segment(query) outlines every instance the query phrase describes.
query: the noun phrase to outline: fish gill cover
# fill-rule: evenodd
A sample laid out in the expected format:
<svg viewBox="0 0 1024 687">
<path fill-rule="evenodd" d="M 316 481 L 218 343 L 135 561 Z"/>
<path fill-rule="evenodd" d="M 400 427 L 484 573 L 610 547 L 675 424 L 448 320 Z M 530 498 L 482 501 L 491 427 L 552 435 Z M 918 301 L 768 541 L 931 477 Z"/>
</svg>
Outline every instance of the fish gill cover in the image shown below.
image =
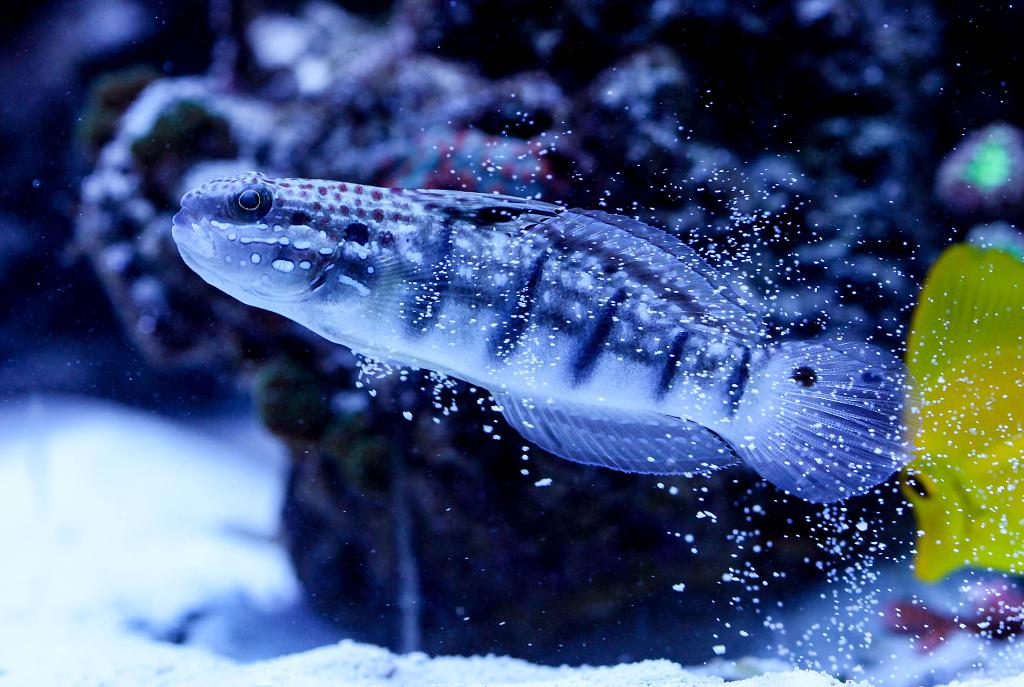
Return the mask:
<svg viewBox="0 0 1024 687">
<path fill-rule="evenodd" d="M 82 180 L 75 207 L 75 248 L 87 255 L 142 363 L 113 335 L 90 335 L 99 298 L 80 268 L 32 302 L 3 328 L 12 332 L 53 330 L 52 341 L 92 341 L 95 355 L 72 356 L 75 378 L 58 377 L 51 347 L 9 346 L 11 388 L 26 388 L 35 368 L 51 387 L 95 389 L 165 410 L 202 413 L 201 400 L 222 400 L 237 385 L 251 397 L 255 415 L 289 450 L 282 537 L 308 601 L 347 635 L 402 650 L 455 653 L 498 652 L 548 662 L 668 657 L 694 664 L 721 656 L 770 655 L 837 675 L 897 681 L 951 679 L 1006 659 L 997 647 L 945 655 L 925 624 L 961 638 L 958 604 L 980 604 L 954 583 L 921 591 L 906 574 L 921 556 L 914 510 L 893 478 L 835 506 L 812 505 L 738 469 L 692 477 L 626 475 L 558 461 L 504 420 L 492 389 L 384 359 L 357 357 L 279 315 L 250 308 L 204 283 L 180 260 L 171 232 L 183 195 L 210 181 L 260 169 L 269 179 L 324 179 L 370 187 L 493 193 L 622 216 L 662 230 L 695 252 L 736 292 L 764 305 L 763 333 L 772 341 L 837 340 L 903 357 L 919 288 L 945 247 L 978 223 L 1011 227 L 1022 210 L 1020 101 L 987 66 L 1006 60 L 1021 22 L 1008 12 L 980 10 L 966 22 L 955 3 L 921 0 L 900 4 L 797 0 L 756 6 L 729 2 L 457 2 L 422 0 L 281 3 L 213 2 L 203 11 L 171 12 L 159 29 L 144 21 L 149 3 L 124 0 L 141 11 L 101 15 L 115 48 L 94 54 L 72 42 L 75 15 L 45 24 L 54 34 L 34 59 L 96 78 L 77 129 L 80 157 L 62 178 Z M 52 177 L 18 158 L 10 167 L 44 188 L 25 192 L 26 211 L 0 218 L 12 238 L 4 283 L 36 282 L 61 262 L 33 254 L 34 228 L 63 216 L 41 195 Z M 349 243 L 379 234 L 369 205 L 343 226 Z M 310 227 L 320 192 L 314 184 L 307 208 L 293 210 L 290 223 Z M 786 369 L 791 384 L 817 383 L 818 370 Z M 282 258 L 280 276 L 301 277 L 303 259 Z M 892 659 L 923 645 L 934 652 L 929 662 Z M 37 127 L 28 104 L 8 136 Z M 246 258 L 272 270 L 268 243 Z M 779 413 L 786 432 L 803 430 L 799 420 Z M 484 211 L 467 222 L 501 223 Z M 51 161 L 59 155 L 52 142 L 40 141 Z M 56 45 L 83 59 L 70 64 Z M 927 603 L 934 616 L 908 612 Z"/>
</svg>

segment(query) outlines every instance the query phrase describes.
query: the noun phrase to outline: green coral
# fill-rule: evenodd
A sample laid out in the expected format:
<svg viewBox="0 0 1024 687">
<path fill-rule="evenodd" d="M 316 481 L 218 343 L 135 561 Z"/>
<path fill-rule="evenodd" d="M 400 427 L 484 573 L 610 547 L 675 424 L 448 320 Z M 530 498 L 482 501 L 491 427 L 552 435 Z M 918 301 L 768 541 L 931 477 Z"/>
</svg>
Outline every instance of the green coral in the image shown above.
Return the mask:
<svg viewBox="0 0 1024 687">
<path fill-rule="evenodd" d="M 973 185 L 984 191 L 991 191 L 999 188 L 1009 182 L 1012 165 L 1011 155 L 1004 140 L 999 136 L 993 135 L 980 144 L 965 169 L 964 178 Z"/>
<path fill-rule="evenodd" d="M 238 148 L 231 135 L 230 126 L 226 119 L 211 112 L 200 103 L 190 100 L 182 100 L 173 104 L 158 117 L 149 133 L 133 142 L 131 152 L 137 164 L 145 170 L 153 168 L 172 158 L 190 161 L 202 158 L 232 158 L 238 155 Z"/>
<path fill-rule="evenodd" d="M 89 96 L 76 130 L 76 137 L 88 155 L 94 159 L 102 147 L 113 138 L 122 115 L 147 85 L 159 77 L 159 72 L 148 66 L 136 66 L 100 75 L 91 86 Z"/>
<path fill-rule="evenodd" d="M 261 422 L 272 432 L 285 439 L 298 442 L 305 447 L 316 445 L 318 453 L 334 464 L 345 479 L 366 494 L 385 495 L 391 484 L 391 459 L 393 447 L 378 427 L 372 426 L 368 413 L 359 411 L 335 412 L 330 408 L 331 389 L 314 371 L 292 358 L 282 357 L 264 364 L 254 376 L 254 397 Z"/>
<path fill-rule="evenodd" d="M 287 358 L 282 358 L 267 363 L 255 375 L 254 395 L 257 411 L 264 425 L 273 433 L 289 439 L 315 441 L 322 435 L 331 418 L 327 389 L 317 376 L 301 365 Z"/>
<path fill-rule="evenodd" d="M 368 425 L 366 413 L 337 416 L 327 429 L 320 442 L 329 458 L 334 461 L 339 470 L 346 480 L 358 488 L 361 493 L 380 496 L 387 493 L 391 485 L 391 454 L 392 448 L 387 439 Z"/>
</svg>

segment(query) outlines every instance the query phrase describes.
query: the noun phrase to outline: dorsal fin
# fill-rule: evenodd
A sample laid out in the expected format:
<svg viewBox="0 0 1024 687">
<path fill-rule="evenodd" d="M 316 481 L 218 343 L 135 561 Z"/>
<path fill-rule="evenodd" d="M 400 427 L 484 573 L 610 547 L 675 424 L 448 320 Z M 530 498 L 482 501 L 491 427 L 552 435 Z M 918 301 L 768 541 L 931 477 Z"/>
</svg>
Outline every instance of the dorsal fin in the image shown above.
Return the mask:
<svg viewBox="0 0 1024 687">
<path fill-rule="evenodd" d="M 438 213 L 452 219 L 463 220 L 481 228 L 485 228 L 514 221 L 526 215 L 533 215 L 538 221 L 558 214 L 564 211 L 563 207 L 537 200 L 506 195 L 430 189 L 403 190 L 404 197 L 414 199 L 421 203 L 425 210 Z"/>
<path fill-rule="evenodd" d="M 687 301 L 686 312 L 700 311 L 702 323 L 747 346 L 759 344 L 764 334 L 764 309 L 754 296 L 745 295 L 692 249 L 675 236 L 631 218 L 595 210 L 569 209 L 541 201 L 504 195 L 438 190 L 410 190 L 403 193 L 423 204 L 424 208 L 454 219 L 465 221 L 481 229 L 502 231 L 512 235 L 542 235 L 567 247 L 600 253 L 612 265 L 625 266 L 663 296 Z"/>
<path fill-rule="evenodd" d="M 936 263 L 926 281 L 914 316 L 907 357 L 909 369 L 924 401 L 919 432 L 914 442 L 923 453 L 916 466 L 924 468 L 934 463 L 948 464 L 951 469 L 960 470 L 964 460 L 977 460 L 976 454 L 1006 435 L 1024 432 L 1024 404 L 1020 400 L 1019 389 L 1024 380 L 1024 281 L 1024 263 L 1007 252 L 967 245 L 949 247 Z"/>
<path fill-rule="evenodd" d="M 991 351 L 1024 349 L 1024 262 L 999 249 L 987 249 L 961 244 L 947 249 L 931 270 L 915 310 L 907 357 L 909 369 L 915 383 L 926 394 L 938 377 L 962 366 L 965 362 Z"/>
<path fill-rule="evenodd" d="M 553 241 L 565 243 L 566 247 L 599 253 L 612 264 L 623 267 L 653 288 L 660 296 L 687 300 L 703 313 L 700 322 L 749 347 L 759 343 L 764 334 L 763 309 L 755 298 L 744 295 L 685 243 L 668 233 L 627 217 L 589 210 L 571 209 L 535 225 L 529 231 L 544 234 Z"/>
</svg>

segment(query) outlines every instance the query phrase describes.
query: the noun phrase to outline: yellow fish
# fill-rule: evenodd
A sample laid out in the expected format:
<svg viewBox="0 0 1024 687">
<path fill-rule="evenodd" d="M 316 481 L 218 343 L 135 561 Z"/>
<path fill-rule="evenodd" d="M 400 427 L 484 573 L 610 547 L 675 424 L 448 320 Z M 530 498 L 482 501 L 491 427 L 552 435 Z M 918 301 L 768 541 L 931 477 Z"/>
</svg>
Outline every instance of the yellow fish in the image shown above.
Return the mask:
<svg viewBox="0 0 1024 687">
<path fill-rule="evenodd" d="M 974 566 L 1024 575 L 1024 261 L 1003 250 L 964 244 L 947 249 L 930 271 L 914 314 L 907 356 L 908 367 L 922 398 L 920 417 L 915 419 L 917 459 L 909 466 L 901 488 L 913 504 L 919 530 L 915 567 L 918 578 L 934 582 L 961 567 Z"/>
</svg>

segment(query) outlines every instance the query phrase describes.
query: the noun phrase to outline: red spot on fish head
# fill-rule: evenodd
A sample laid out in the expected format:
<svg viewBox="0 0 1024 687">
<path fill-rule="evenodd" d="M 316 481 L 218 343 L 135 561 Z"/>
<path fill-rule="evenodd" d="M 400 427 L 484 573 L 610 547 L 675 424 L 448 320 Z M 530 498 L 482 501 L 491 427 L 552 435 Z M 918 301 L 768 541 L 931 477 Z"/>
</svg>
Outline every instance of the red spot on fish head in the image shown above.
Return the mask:
<svg viewBox="0 0 1024 687">
<path fill-rule="evenodd" d="M 374 220 L 381 222 L 383 221 L 385 216 L 383 211 L 379 209 L 375 209 L 372 214 Z"/>
</svg>

